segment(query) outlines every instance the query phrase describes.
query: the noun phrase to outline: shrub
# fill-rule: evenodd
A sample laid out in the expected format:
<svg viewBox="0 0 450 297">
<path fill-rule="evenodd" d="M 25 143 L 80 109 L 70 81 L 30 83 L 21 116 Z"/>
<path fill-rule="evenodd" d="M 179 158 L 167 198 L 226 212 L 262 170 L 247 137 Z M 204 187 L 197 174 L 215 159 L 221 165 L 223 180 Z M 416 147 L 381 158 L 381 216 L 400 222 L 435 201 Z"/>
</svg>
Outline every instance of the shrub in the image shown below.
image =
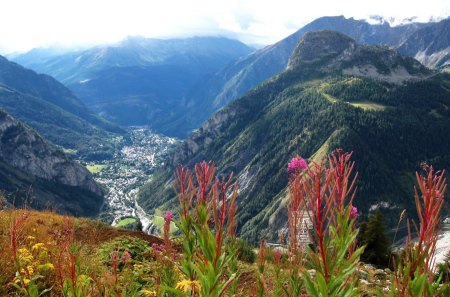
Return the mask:
<svg viewBox="0 0 450 297">
<path fill-rule="evenodd" d="M 374 214 L 370 216 L 366 225 L 363 229 L 365 229 L 361 236 L 361 240 L 360 244 L 366 246 L 364 252 L 361 257 L 362 261 L 383 267 L 387 267 L 389 260 L 389 253 L 390 255 L 388 240 L 386 234 L 386 227 L 383 216 L 382 211 L 378 209 Z"/>
<path fill-rule="evenodd" d="M 255 262 L 256 258 L 256 254 L 252 246 L 245 241 L 241 239 L 237 239 L 237 253 L 238 259 L 244 262 L 249 263 L 251 264 Z"/>
</svg>

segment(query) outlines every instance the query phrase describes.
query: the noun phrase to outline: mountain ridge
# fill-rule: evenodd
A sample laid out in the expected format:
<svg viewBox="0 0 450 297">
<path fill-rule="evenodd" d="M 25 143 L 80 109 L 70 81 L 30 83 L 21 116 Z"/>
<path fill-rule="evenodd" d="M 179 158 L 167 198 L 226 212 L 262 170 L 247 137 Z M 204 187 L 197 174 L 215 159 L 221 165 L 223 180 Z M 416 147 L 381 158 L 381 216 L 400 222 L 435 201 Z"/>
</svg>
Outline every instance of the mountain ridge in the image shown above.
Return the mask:
<svg viewBox="0 0 450 297">
<path fill-rule="evenodd" d="M 319 162 L 328 153 L 337 148 L 353 151 L 360 177 L 358 188 L 363 198 L 356 206 L 365 214 L 381 206 L 385 212 L 396 218 L 403 208 L 409 209 L 413 207 L 410 190 L 414 179 L 411 173 L 419 169 L 421 161 L 429 161 L 440 168 L 450 165 L 450 157 L 446 151 L 450 146 L 450 142 L 442 139 L 450 126 L 450 115 L 446 108 L 450 102 L 450 76 L 446 74 L 437 74 L 431 77 L 426 76 L 429 72 L 410 58 L 401 59 L 418 79 L 397 84 L 365 76 L 347 75 L 341 72 L 300 71 L 298 67 L 307 62 L 294 54 L 291 60 L 295 66 L 268 80 L 219 111 L 187 139 L 170 158 L 167 168 L 154 176 L 152 181 L 140 189 L 140 204 L 148 210 L 165 208 L 170 209 L 175 201 L 169 185 L 173 178 L 172 169 L 179 164 L 191 167 L 197 162 L 208 160 L 216 161 L 219 172 L 227 173 L 234 172 L 240 188 L 239 205 L 239 232 L 246 239 L 257 242 L 263 233 L 269 239 L 275 239 L 277 231 L 283 230 L 286 216 L 286 202 L 288 175 L 286 166 L 290 158 L 299 154 L 311 161 Z M 347 47 L 353 48 L 349 61 L 363 64 L 380 63 L 391 70 L 398 66 L 396 59 L 385 59 L 386 55 L 398 56 L 394 51 L 374 46 L 362 47 L 364 53 L 372 54 L 371 59 L 360 61 L 368 55 L 362 55 L 354 41 L 346 38 L 341 53 L 346 51 Z M 321 66 L 333 65 L 333 55 L 318 61 Z M 308 36 L 323 36 L 330 32 L 318 32 Z M 337 40 L 341 40 L 341 33 L 332 33 Z M 311 49 L 320 46 L 318 41 Z M 325 48 L 333 49 L 329 43 Z M 305 39 L 298 44 L 305 45 Z"/>
<path fill-rule="evenodd" d="M 285 70 L 291 55 L 299 39 L 307 32 L 325 30 L 334 30 L 342 33 L 354 39 L 359 43 L 374 45 L 385 45 L 389 47 L 396 48 L 403 44 L 415 32 L 423 28 L 437 26 L 446 20 L 435 23 L 417 23 L 411 22 L 407 24 L 393 27 L 387 23 L 377 24 L 370 24 L 366 21 L 339 16 L 317 18 L 294 33 L 274 44 L 258 50 L 247 56 L 243 57 L 219 72 L 208 81 L 205 88 L 200 90 L 191 96 L 202 98 L 211 98 L 210 103 L 206 102 L 202 105 L 191 109 L 180 122 L 179 126 L 186 125 L 195 128 L 201 121 L 197 120 L 199 113 L 202 120 L 207 120 L 209 115 L 223 107 L 228 103 L 238 98 L 257 85 L 279 73 Z M 427 62 L 414 53 L 410 56 L 418 57 L 421 62 Z M 195 118 L 189 115 L 196 114 Z"/>
<path fill-rule="evenodd" d="M 51 142 L 64 148 L 77 151 L 78 156 L 88 158 L 95 158 L 95 154 L 102 154 L 108 151 L 108 139 L 115 135 L 125 133 L 122 129 L 108 122 L 94 114 L 68 89 L 60 83 L 48 75 L 40 74 L 25 68 L 0 56 L 0 106 L 18 119 L 30 125 Z"/>
<path fill-rule="evenodd" d="M 122 125 L 147 125 L 158 132 L 162 132 L 171 136 L 179 136 L 178 131 L 180 127 L 171 128 L 171 123 L 181 117 L 190 105 L 195 104 L 189 96 L 190 91 L 197 88 L 203 84 L 207 76 L 211 75 L 235 59 L 252 51 L 252 49 L 239 41 L 221 37 L 198 37 L 162 40 L 137 37 L 131 37 L 116 44 L 44 59 L 40 65 L 27 60 L 26 54 L 14 58 L 18 62 L 26 62 L 38 72 L 43 72 L 53 75 L 67 85 L 89 107 L 109 120 Z M 111 93 L 111 87 L 119 91 Z"/>
</svg>

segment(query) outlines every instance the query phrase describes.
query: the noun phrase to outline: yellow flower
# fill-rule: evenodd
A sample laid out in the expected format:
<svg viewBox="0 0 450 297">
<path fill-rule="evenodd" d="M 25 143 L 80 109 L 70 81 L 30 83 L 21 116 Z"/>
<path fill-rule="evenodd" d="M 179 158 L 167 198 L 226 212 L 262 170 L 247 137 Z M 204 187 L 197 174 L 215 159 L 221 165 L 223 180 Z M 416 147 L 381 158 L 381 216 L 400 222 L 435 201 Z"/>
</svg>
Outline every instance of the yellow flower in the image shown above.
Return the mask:
<svg viewBox="0 0 450 297">
<path fill-rule="evenodd" d="M 41 270 L 54 270 L 54 265 L 51 263 L 46 263 L 42 265 L 40 265 L 37 267 Z"/>
<path fill-rule="evenodd" d="M 20 248 L 18 251 L 19 260 L 22 262 L 29 263 L 34 259 L 33 255 L 27 250 L 29 249 L 24 248 Z"/>
<path fill-rule="evenodd" d="M 198 289 L 199 291 L 201 290 L 201 286 L 199 281 L 197 280 L 193 281 L 185 279 L 176 284 L 176 289 L 179 289 L 185 292 L 187 292 L 194 287 Z"/>
<path fill-rule="evenodd" d="M 150 296 L 157 296 L 156 292 L 157 291 L 144 289 L 140 291 L 140 294 L 143 296 L 149 297 Z"/>
<path fill-rule="evenodd" d="M 45 243 L 37 243 L 32 246 L 32 251 L 41 249 L 45 249 L 44 244 Z"/>
<path fill-rule="evenodd" d="M 30 241 L 34 241 L 36 238 L 33 236 L 27 236 L 27 239 Z"/>
<path fill-rule="evenodd" d="M 29 275 L 33 275 L 34 271 L 34 270 L 33 266 L 29 265 L 30 266 L 27 266 L 28 273 Z"/>
<path fill-rule="evenodd" d="M 30 281 L 30 279 L 24 278 L 20 279 L 20 277 L 15 277 L 14 279 L 14 283 L 16 284 L 20 284 L 21 282 L 22 280 L 24 284 L 24 285 L 28 285 Z"/>
</svg>

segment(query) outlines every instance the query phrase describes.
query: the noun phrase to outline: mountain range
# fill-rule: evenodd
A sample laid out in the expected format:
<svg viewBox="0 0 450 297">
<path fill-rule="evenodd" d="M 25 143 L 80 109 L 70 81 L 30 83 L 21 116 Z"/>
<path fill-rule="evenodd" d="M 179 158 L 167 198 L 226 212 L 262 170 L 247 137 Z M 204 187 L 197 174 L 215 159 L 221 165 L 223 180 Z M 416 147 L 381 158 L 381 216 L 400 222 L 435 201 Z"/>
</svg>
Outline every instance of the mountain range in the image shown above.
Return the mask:
<svg viewBox="0 0 450 297">
<path fill-rule="evenodd" d="M 183 39 L 162 40 L 133 37 L 113 45 L 69 52 L 50 51 L 39 49 L 14 57 L 15 61 L 33 69 L 29 70 L 0 56 L 0 107 L 25 124 L 16 123 L 14 119 L 5 114 L 2 118 L 20 128 L 4 131 L 5 153 L 0 161 L 3 168 L 2 186 L 10 192 L 33 184 L 40 194 L 36 206 L 42 208 L 45 200 L 67 212 L 93 214 L 102 201 L 94 183 L 90 189 L 84 182 L 91 183 L 91 178 L 52 143 L 84 160 L 110 159 L 114 151 L 117 137 L 123 137 L 124 131 L 117 126 L 146 125 L 169 136 L 188 137 L 173 154 L 163 170 L 154 176 L 151 182 L 139 190 L 140 204 L 148 211 L 172 207 L 174 195 L 169 186 L 174 167 L 180 163 L 190 166 L 201 160 L 214 160 L 222 173 L 234 172 L 240 187 L 239 232 L 248 240 L 257 241 L 262 231 L 271 236 L 285 227 L 288 176 L 285 167 L 290 158 L 299 153 L 310 161 L 318 161 L 336 147 L 353 152 L 361 177 L 358 186 L 361 197 L 358 207 L 366 214 L 380 206 L 393 219 L 403 208 L 410 209 L 411 185 L 422 160 L 444 169 L 450 164 L 450 144 L 446 137 L 450 124 L 450 75 L 440 71 L 448 66 L 450 57 L 449 19 L 434 23 L 413 23 L 392 27 L 388 23 L 374 24 L 341 16 L 319 18 L 277 43 L 255 51 L 241 42 L 219 37 L 199 37 Z M 40 167 L 7 158 L 9 154 L 20 160 L 31 158 L 37 165 L 60 156 L 54 165 Z M 28 151 L 20 155 L 12 154 L 23 145 L 22 138 Z M 79 202 L 68 197 L 83 191 Z M 79 178 L 75 184 L 61 170 Z M 78 169 L 65 170 L 64 161 Z M 52 172 L 55 165 L 58 170 L 47 176 L 38 170 Z M 50 145 L 31 129 L 50 141 Z M 61 83 L 47 74 L 55 76 Z"/>
<path fill-rule="evenodd" d="M 446 66 L 450 59 L 450 46 L 449 19 L 438 22 L 424 23 L 411 22 L 398 26 L 390 26 L 388 22 L 373 25 L 366 21 L 338 16 L 318 18 L 293 34 L 274 44 L 255 51 L 239 42 L 223 38 L 199 37 L 194 38 L 161 40 L 136 37 L 129 38 L 115 45 L 65 53 L 61 53 L 37 49 L 14 58 L 15 61 L 42 73 L 50 74 L 63 82 L 87 105 L 109 120 L 122 125 L 148 125 L 156 131 L 171 136 L 184 138 L 197 128 L 215 112 L 259 84 L 284 70 L 299 39 L 308 31 L 333 30 L 346 34 L 360 43 L 368 44 L 385 45 L 398 50 L 403 54 L 414 57 L 428 67 L 437 68 Z"/>
<path fill-rule="evenodd" d="M 450 164 L 450 142 L 447 136 L 450 125 L 450 75 L 427 69 L 412 57 L 405 57 L 385 46 L 361 45 L 351 38 L 335 31 L 306 32 L 295 47 L 284 71 L 263 83 L 219 111 L 185 141 L 172 156 L 166 168 L 153 177 L 152 181 L 140 190 L 140 203 L 148 210 L 172 208 L 176 200 L 172 189 L 168 186 L 173 180 L 173 170 L 177 163 L 192 167 L 194 163 L 204 160 L 214 160 L 222 174 L 234 172 L 239 186 L 239 231 L 242 236 L 255 243 L 261 239 L 261 234 L 267 234 L 268 239 L 275 239 L 277 231 L 285 229 L 288 174 L 286 167 L 289 160 L 298 153 L 310 162 L 319 162 L 331 151 L 337 148 L 352 151 L 359 177 L 356 205 L 364 215 L 378 208 L 382 208 L 388 219 L 395 220 L 403 209 L 411 210 L 414 206 L 412 188 L 414 180 L 414 171 L 419 170 L 421 162 L 428 162 L 437 168 L 447 168 Z"/>
<path fill-rule="evenodd" d="M 0 107 L 18 119 L 29 125 L 51 142 L 67 150 L 74 151 L 80 158 L 91 159 L 110 154 L 112 149 L 109 139 L 118 134 L 123 134 L 123 130 L 99 117 L 90 110 L 65 86 L 48 75 L 40 74 L 25 68 L 0 56 Z"/>
<path fill-rule="evenodd" d="M 385 45 L 398 50 L 403 54 L 414 57 L 429 67 L 441 67 L 450 63 L 450 19 L 446 19 L 436 23 L 413 23 L 392 27 L 386 22 L 379 24 L 371 24 L 364 20 L 357 20 L 340 16 L 320 17 L 279 42 L 256 51 L 236 61 L 214 75 L 194 96 L 199 99 L 193 101 L 201 101 L 200 98 L 210 98 L 199 106 L 193 106 L 192 111 L 186 113 L 183 120 L 186 126 L 193 127 L 198 124 L 198 114 L 202 115 L 202 120 L 208 119 L 210 114 L 243 95 L 249 90 L 284 70 L 299 39 L 306 33 L 311 31 L 332 30 L 340 32 L 364 44 Z M 190 116 L 195 113 L 195 117 Z"/>
<path fill-rule="evenodd" d="M 38 72 L 52 75 L 67 86 L 88 106 L 107 119 L 122 125 L 144 125 L 171 136 L 181 136 L 178 131 L 180 127 L 172 127 L 172 123 L 182 116 L 189 106 L 197 103 L 190 100 L 190 93 L 203 85 L 206 78 L 224 67 L 232 61 L 251 52 L 253 49 L 238 41 L 217 37 L 199 37 L 163 40 L 138 37 L 130 37 L 117 44 L 53 56 L 44 50 L 37 50 L 15 57 L 15 61 Z M 186 136 L 186 130 L 181 134 Z"/>
</svg>

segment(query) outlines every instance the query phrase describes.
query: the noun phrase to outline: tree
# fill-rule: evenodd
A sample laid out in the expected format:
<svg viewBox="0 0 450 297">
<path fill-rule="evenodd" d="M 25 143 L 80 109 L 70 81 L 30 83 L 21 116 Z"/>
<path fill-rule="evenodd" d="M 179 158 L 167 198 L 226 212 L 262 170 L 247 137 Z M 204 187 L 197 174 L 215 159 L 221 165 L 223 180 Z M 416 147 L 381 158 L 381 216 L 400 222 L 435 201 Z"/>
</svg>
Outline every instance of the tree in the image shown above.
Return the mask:
<svg viewBox="0 0 450 297">
<path fill-rule="evenodd" d="M 361 244 L 366 245 L 365 250 L 360 259 L 364 262 L 370 263 L 378 266 L 387 267 L 389 258 L 389 248 L 388 239 L 386 233 L 386 227 L 383 216 L 382 212 L 378 209 L 374 214 L 370 216 L 366 225 L 362 228 L 361 239 Z"/>
</svg>

